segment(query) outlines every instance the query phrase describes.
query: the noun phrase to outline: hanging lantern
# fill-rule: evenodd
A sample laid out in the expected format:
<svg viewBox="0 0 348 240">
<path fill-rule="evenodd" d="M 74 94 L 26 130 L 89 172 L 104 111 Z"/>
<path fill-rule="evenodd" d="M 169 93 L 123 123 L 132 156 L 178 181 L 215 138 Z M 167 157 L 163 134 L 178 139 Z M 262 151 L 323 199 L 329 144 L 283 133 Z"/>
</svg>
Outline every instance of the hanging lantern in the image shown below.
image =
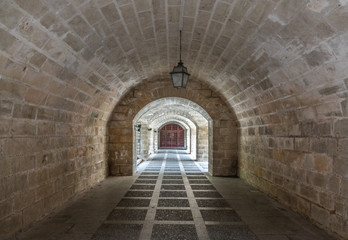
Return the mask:
<svg viewBox="0 0 348 240">
<path fill-rule="evenodd" d="M 173 70 L 174 71 L 170 72 L 173 85 L 174 88 L 186 88 L 187 83 L 190 75 L 187 70 L 187 69 L 183 64 L 182 60 L 181 59 L 181 29 L 180 31 L 180 59 L 177 66 L 174 66 Z"/>
</svg>

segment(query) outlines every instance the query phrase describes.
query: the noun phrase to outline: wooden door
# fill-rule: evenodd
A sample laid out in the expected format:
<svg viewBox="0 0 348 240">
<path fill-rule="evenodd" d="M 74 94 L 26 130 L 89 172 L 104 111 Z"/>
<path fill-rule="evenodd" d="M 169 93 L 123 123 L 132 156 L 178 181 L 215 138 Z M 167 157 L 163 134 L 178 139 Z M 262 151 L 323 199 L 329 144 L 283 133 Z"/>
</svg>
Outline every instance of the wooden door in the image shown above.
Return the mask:
<svg viewBox="0 0 348 240">
<path fill-rule="evenodd" d="M 184 129 L 180 126 L 177 124 L 168 124 L 164 126 L 163 126 L 160 131 L 160 148 L 183 148 L 185 143 L 184 138 Z"/>
</svg>

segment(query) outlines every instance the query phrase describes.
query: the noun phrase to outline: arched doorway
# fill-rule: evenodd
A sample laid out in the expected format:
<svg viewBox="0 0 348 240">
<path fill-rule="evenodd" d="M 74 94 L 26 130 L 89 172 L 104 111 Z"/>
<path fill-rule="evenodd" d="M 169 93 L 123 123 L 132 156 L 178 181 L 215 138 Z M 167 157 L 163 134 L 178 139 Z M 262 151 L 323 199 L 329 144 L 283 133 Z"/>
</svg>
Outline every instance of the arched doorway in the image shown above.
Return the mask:
<svg viewBox="0 0 348 240">
<path fill-rule="evenodd" d="M 154 153 L 158 148 L 158 134 L 162 125 L 169 123 L 185 123 L 181 126 L 186 130 L 190 130 L 191 135 L 187 137 L 187 141 L 193 144 L 187 143 L 187 153 L 191 155 L 195 153 L 194 160 L 208 162 L 208 169 L 210 174 L 216 176 L 234 176 L 237 172 L 238 142 L 237 144 L 238 137 L 237 127 L 234 114 L 220 97 L 211 90 L 212 95 L 206 96 L 207 89 L 210 89 L 202 83 L 198 82 L 194 90 L 189 88 L 182 91 L 173 91 L 172 86 L 169 81 L 163 80 L 163 84 L 158 86 L 157 82 L 152 88 L 148 88 L 149 81 L 144 85 L 140 84 L 127 94 L 114 109 L 108 124 L 108 152 L 109 160 L 108 164 L 111 175 L 130 175 L 136 172 L 136 164 L 139 159 L 147 159 L 150 153 Z M 137 155 L 136 133 L 139 125 L 141 125 L 140 132 L 141 155 Z M 198 85 L 199 90 L 195 89 Z"/>
<path fill-rule="evenodd" d="M 171 124 L 167 124 L 160 129 L 159 136 L 159 147 L 162 148 L 179 148 L 183 149 L 186 147 L 185 144 L 185 132 L 183 128 L 179 125 L 174 123 L 169 123 Z"/>
</svg>

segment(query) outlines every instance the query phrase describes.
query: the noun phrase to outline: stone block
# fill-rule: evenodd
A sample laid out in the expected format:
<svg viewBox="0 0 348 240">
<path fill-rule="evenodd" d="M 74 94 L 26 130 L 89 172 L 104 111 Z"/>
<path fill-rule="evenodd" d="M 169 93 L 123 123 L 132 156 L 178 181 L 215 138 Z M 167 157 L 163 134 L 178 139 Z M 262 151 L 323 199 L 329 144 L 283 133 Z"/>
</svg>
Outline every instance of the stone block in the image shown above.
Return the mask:
<svg viewBox="0 0 348 240">
<path fill-rule="evenodd" d="M 36 134 L 36 124 L 34 121 L 24 120 L 26 121 L 18 120 L 17 121 L 13 121 L 11 131 L 14 136 L 35 136 Z"/>
<path fill-rule="evenodd" d="M 2 117 L 3 118 L 8 117 L 8 118 L 12 116 L 13 102 L 8 100 L 2 100 L 4 101 L 0 101 L 0 110 Z"/>
<path fill-rule="evenodd" d="M 37 111 L 36 107 L 29 105 L 23 105 L 15 104 L 14 107 L 13 113 L 13 117 L 20 118 L 35 119 Z"/>
<path fill-rule="evenodd" d="M 28 90 L 25 96 L 25 100 L 29 103 L 36 104 L 38 105 L 43 103 L 44 99 L 47 97 L 47 93 L 34 89 L 32 89 L 32 88 Z"/>
<path fill-rule="evenodd" d="M 5 156 L 13 156 L 17 155 L 31 153 L 39 151 L 37 150 L 39 149 L 35 139 L 19 138 L 15 138 L 13 139 L 9 139 L 5 141 L 4 148 L 3 152 Z"/>
<path fill-rule="evenodd" d="M 327 176 L 322 174 L 312 172 L 308 171 L 307 174 L 308 183 L 312 186 L 318 187 L 324 189 L 325 189 L 327 184 Z"/>
<path fill-rule="evenodd" d="M 332 136 L 332 123 L 330 122 L 325 122 L 327 123 L 322 123 L 318 124 L 318 128 L 320 136 Z"/>
<path fill-rule="evenodd" d="M 55 15 L 49 12 L 41 18 L 40 21 L 41 24 L 48 29 L 53 25 L 58 22 L 58 20 Z"/>
<path fill-rule="evenodd" d="M 319 203 L 319 196 L 317 191 L 312 187 L 311 187 L 304 185 L 300 185 L 299 190 L 299 194 L 306 199 L 311 201 L 312 202 Z"/>
<path fill-rule="evenodd" d="M 27 173 L 23 173 L 19 174 L 16 174 L 15 177 L 14 188 L 14 192 L 21 191 L 22 191 L 28 188 L 28 177 Z"/>
<path fill-rule="evenodd" d="M 341 102 L 342 113 L 344 117 L 348 117 L 348 99 L 345 100 Z"/>
<path fill-rule="evenodd" d="M 3 98 L 16 98 L 14 99 L 22 100 L 25 95 L 27 88 L 21 84 L 15 83 L 17 82 L 1 79 L 0 84 L 0 93 Z"/>
<path fill-rule="evenodd" d="M 114 4 L 115 3 L 110 3 L 110 4 L 105 6 L 100 9 L 107 20 L 110 24 L 115 22 L 120 19 L 120 17 L 116 8 Z"/>
<path fill-rule="evenodd" d="M 309 66 L 314 67 L 320 66 L 322 63 L 328 61 L 331 57 L 331 55 L 325 47 L 322 46 L 305 55 L 305 58 Z M 326 89 L 321 91 L 325 92 L 331 92 L 334 90 L 330 89 Z"/>
<path fill-rule="evenodd" d="M 10 136 L 10 133 L 12 122 L 11 120 L 1 119 L 0 122 L 0 136 Z"/>
<path fill-rule="evenodd" d="M 14 195 L 13 206 L 13 210 L 16 211 L 21 211 L 25 208 L 29 206 L 35 202 L 35 190 L 26 190 Z"/>
<path fill-rule="evenodd" d="M 308 216 L 310 215 L 311 208 L 311 204 L 310 201 L 307 200 L 302 198 L 297 197 L 296 200 L 296 208 L 295 208 L 299 213 L 303 215 Z"/>
<path fill-rule="evenodd" d="M 334 125 L 334 132 L 336 136 L 343 137 L 348 137 L 348 119 L 344 119 L 340 120 L 337 120 Z"/>
<path fill-rule="evenodd" d="M 23 226 L 26 226 L 35 221 L 41 218 L 44 214 L 44 202 L 45 201 L 41 200 L 29 206 L 23 210 Z"/>
<path fill-rule="evenodd" d="M 318 136 L 319 134 L 318 124 L 316 122 L 312 121 L 303 121 L 305 122 L 300 122 L 299 127 L 300 127 L 301 135 L 305 137 L 314 136 Z"/>
<path fill-rule="evenodd" d="M 323 193 L 319 193 L 319 198 L 320 204 L 321 206 L 329 211 L 334 211 L 335 209 L 335 196 L 331 194 Z"/>
<path fill-rule="evenodd" d="M 295 203 L 293 200 L 292 194 L 287 191 L 280 188 L 277 188 L 276 191 L 276 196 L 280 201 L 281 202 L 287 206 L 290 206 Z"/>
<path fill-rule="evenodd" d="M 119 168 L 119 174 L 117 175 L 125 176 L 129 176 L 133 175 L 133 166 L 131 165 L 120 165 Z"/>
<path fill-rule="evenodd" d="M 62 204 L 62 192 L 58 192 L 50 196 L 44 200 L 44 207 L 47 212 L 51 211 L 56 208 Z"/>
<path fill-rule="evenodd" d="M 330 223 L 330 215 L 329 211 L 314 204 L 312 204 L 311 207 L 311 219 L 312 219 L 322 225 L 326 228 L 328 228 Z"/>
<path fill-rule="evenodd" d="M 15 232 L 21 229 L 22 227 L 22 214 L 14 214 L 4 219 L 1 219 L 0 222 L 0 236 L 5 239 Z"/>
<path fill-rule="evenodd" d="M 102 20 L 102 17 L 98 10 L 96 12 L 94 4 L 90 3 L 91 4 L 86 4 L 83 8 L 82 12 L 85 17 L 89 23 L 89 24 L 93 25 Z"/>
<path fill-rule="evenodd" d="M 39 122 L 37 128 L 37 133 L 39 136 L 42 135 L 54 135 L 55 133 L 55 123 L 53 122 Z M 39 113 L 38 114 L 39 116 Z"/>
<path fill-rule="evenodd" d="M 71 20 L 69 22 L 70 27 L 82 38 L 86 37 L 91 31 L 91 30 L 89 26 L 85 21 L 80 15 L 77 15 Z"/>
<path fill-rule="evenodd" d="M 294 150 L 294 138 L 277 138 L 277 144 L 278 148 L 282 149 L 293 150 Z"/>
<path fill-rule="evenodd" d="M 48 11 L 48 9 L 43 3 L 35 1 L 36 0 L 15 0 L 15 1 L 19 6 L 30 14 L 37 18 L 38 18 L 43 15 Z"/>
<path fill-rule="evenodd" d="M 53 109 L 45 108 L 39 108 L 37 112 L 37 119 L 40 120 L 52 120 L 56 118 L 58 114 L 58 111 Z"/>
<path fill-rule="evenodd" d="M 340 188 L 341 192 L 340 193 L 343 197 L 348 198 L 348 179 L 343 179 L 341 183 L 341 190 Z"/>
<path fill-rule="evenodd" d="M 339 31 L 346 32 L 347 28 L 347 26 L 342 25 L 348 18 L 347 14 L 346 13 L 342 8 L 337 8 L 330 12 L 330 13 L 327 18 L 330 25 Z"/>
<path fill-rule="evenodd" d="M 69 111 L 73 111 L 76 109 L 81 109 L 80 106 L 73 102 L 69 100 L 59 97 L 53 96 L 49 96 L 46 102 L 46 105 L 53 108 L 65 110 Z"/>
<path fill-rule="evenodd" d="M 2 161 L 0 161 L 0 179 L 8 176 L 12 174 L 13 173 L 12 168 L 13 170 L 13 162 L 11 160 L 13 159 L 7 158 L 2 158 Z M 0 142 L 0 148 L 2 147 Z"/>
<path fill-rule="evenodd" d="M 117 126 L 116 124 L 118 123 L 123 124 L 120 122 L 128 120 L 128 118 L 127 113 L 116 113 L 112 115 L 112 119 L 111 120 L 116 122 L 112 123 Z"/>
<path fill-rule="evenodd" d="M 219 22 L 224 22 L 228 15 L 230 9 L 230 5 L 226 3 L 220 2 L 219 2 L 216 7 L 213 17 L 213 19 Z"/>
<path fill-rule="evenodd" d="M 11 29 L 15 28 L 18 22 L 18 21 L 23 15 L 21 12 L 8 2 L 6 1 L 2 1 L 0 5 L 0 22 L 1 22 L 7 27 L 10 29 Z"/>
<path fill-rule="evenodd" d="M 337 154 L 339 158 L 341 158 L 348 159 L 348 140 L 346 137 L 345 139 L 339 140 L 339 142 Z"/>
<path fill-rule="evenodd" d="M 311 148 L 310 150 L 317 153 L 322 153 L 332 156 L 337 152 L 337 143 L 335 139 L 331 138 L 312 138 L 311 141 Z"/>
<path fill-rule="evenodd" d="M 36 167 L 39 169 L 46 166 L 51 165 L 55 162 L 55 159 L 53 153 L 40 153 L 36 155 Z M 65 158 L 64 160 L 66 160 Z"/>
<path fill-rule="evenodd" d="M 317 153 L 314 157 L 314 170 L 321 173 L 331 173 L 333 168 L 333 158 L 326 155 L 318 154 Z"/>
<path fill-rule="evenodd" d="M 248 135 L 250 136 L 254 136 L 255 134 L 255 128 L 248 128 Z"/>
<path fill-rule="evenodd" d="M 340 178 L 338 176 L 332 175 L 334 176 L 330 176 L 328 180 L 327 190 L 332 193 L 337 194 L 339 193 L 340 189 Z"/>
<path fill-rule="evenodd" d="M 7 50 L 15 43 L 16 39 L 15 37 L 6 31 L 2 29 L 0 29 L 0 49 L 4 51 Z"/>
<path fill-rule="evenodd" d="M 1 202 L 0 205 L 0 219 L 3 219 L 11 214 L 13 210 L 13 203 L 12 199 L 8 199 L 6 200 Z"/>
<path fill-rule="evenodd" d="M 47 169 L 43 168 L 44 169 L 40 169 L 30 172 L 28 178 L 29 184 L 29 188 L 32 188 L 38 186 L 40 184 L 45 183 L 48 179 L 48 173 Z"/>
<path fill-rule="evenodd" d="M 336 102 L 329 102 L 331 103 L 326 103 L 318 105 L 315 108 L 317 113 L 318 119 L 326 119 L 329 117 L 331 117 L 342 116 L 342 112 L 340 104 Z"/>
<path fill-rule="evenodd" d="M 83 42 L 73 35 L 74 34 L 68 33 L 64 39 L 64 40 L 74 51 L 78 52 L 82 49 L 84 45 Z"/>
<path fill-rule="evenodd" d="M 309 151 L 310 143 L 310 139 L 308 138 L 295 138 L 294 141 L 295 139 L 295 144 L 294 148 L 296 151 L 300 151 L 307 152 Z"/>
</svg>

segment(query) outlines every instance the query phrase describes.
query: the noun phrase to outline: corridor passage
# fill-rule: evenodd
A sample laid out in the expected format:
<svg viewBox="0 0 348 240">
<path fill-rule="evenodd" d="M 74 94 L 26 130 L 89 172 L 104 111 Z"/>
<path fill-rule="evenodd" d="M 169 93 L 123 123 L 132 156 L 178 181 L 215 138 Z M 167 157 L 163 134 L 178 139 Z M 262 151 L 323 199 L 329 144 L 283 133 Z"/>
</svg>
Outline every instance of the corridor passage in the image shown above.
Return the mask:
<svg viewBox="0 0 348 240">
<path fill-rule="evenodd" d="M 49 217 L 26 232 L 18 235 L 18 239 L 87 239 L 100 240 L 109 239 L 130 240 L 135 239 L 174 240 L 221 240 L 225 239 L 242 240 L 327 240 L 334 239 L 301 217 L 272 200 L 240 179 L 232 178 L 219 178 L 211 177 L 206 174 L 206 165 L 191 160 L 184 154 L 180 154 L 175 149 L 157 154 L 151 160 L 144 163 L 139 167 L 137 175 L 133 177 L 119 177 L 109 178 L 77 201 L 63 210 Z"/>
</svg>

